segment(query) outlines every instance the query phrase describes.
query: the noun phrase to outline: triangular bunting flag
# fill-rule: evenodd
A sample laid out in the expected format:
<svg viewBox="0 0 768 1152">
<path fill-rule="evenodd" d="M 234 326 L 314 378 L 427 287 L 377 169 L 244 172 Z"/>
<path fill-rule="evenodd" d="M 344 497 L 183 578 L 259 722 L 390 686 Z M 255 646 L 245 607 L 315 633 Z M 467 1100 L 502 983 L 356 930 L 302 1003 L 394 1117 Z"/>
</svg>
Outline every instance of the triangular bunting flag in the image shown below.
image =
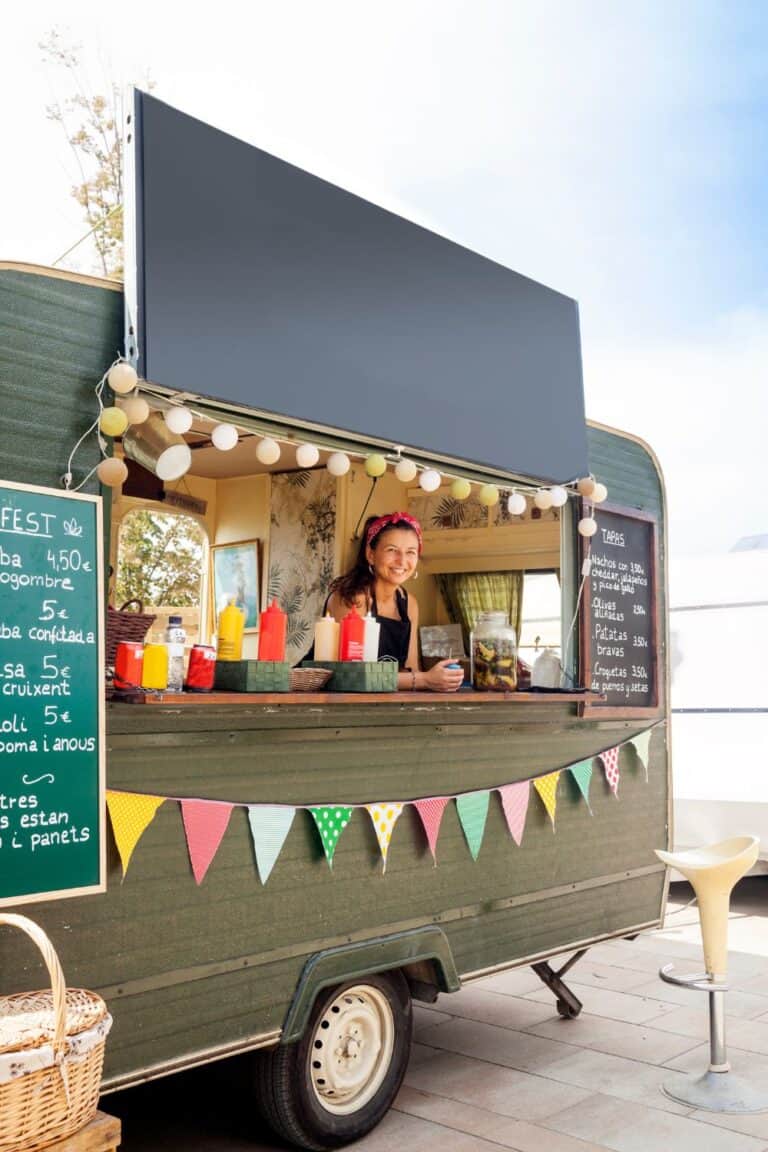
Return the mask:
<svg viewBox="0 0 768 1152">
<path fill-rule="evenodd" d="M 180 801 L 191 866 L 197 885 L 201 884 L 218 849 L 228 825 L 233 806 L 232 804 L 198 799 L 186 799 Z"/>
<path fill-rule="evenodd" d="M 653 730 L 648 729 L 631 738 L 629 742 L 634 745 L 645 772 L 645 779 L 648 783 L 649 746 Z"/>
<path fill-rule="evenodd" d="M 430 797 L 413 802 L 420 816 L 427 838 L 430 850 L 436 866 L 436 845 L 444 810 L 449 798 L 445 797 Z"/>
<path fill-rule="evenodd" d="M 512 837 L 517 845 L 521 846 L 530 793 L 530 780 L 503 786 L 498 789 L 508 828 Z"/>
<path fill-rule="evenodd" d="M 373 822 L 382 856 L 383 866 L 383 873 L 386 869 L 387 855 L 392 832 L 396 822 L 402 812 L 404 804 L 392 802 L 382 802 L 366 805 Z"/>
<path fill-rule="evenodd" d="M 309 809 L 314 819 L 322 841 L 323 847 L 329 866 L 332 867 L 333 858 L 338 840 L 342 831 L 347 825 L 351 817 L 352 807 L 334 806 L 318 806 Z"/>
<path fill-rule="evenodd" d="M 490 791 L 483 790 L 464 794 L 456 797 L 456 805 L 460 820 L 472 857 L 476 860 L 482 843 L 489 803 Z"/>
<path fill-rule="evenodd" d="M 558 783 L 560 775 L 560 770 L 538 778 L 533 781 L 535 787 L 543 802 L 552 823 L 553 831 L 555 826 L 556 802 L 556 796 Z"/>
<path fill-rule="evenodd" d="M 141 795 L 107 790 L 106 798 L 115 840 L 121 860 L 124 878 L 127 871 L 132 854 L 140 838 L 154 817 L 158 809 L 165 802 L 165 797 L 150 795 Z"/>
<path fill-rule="evenodd" d="M 585 760 L 569 766 L 570 771 L 577 784 L 591 814 L 592 812 L 589 800 L 589 791 L 592 774 L 592 759 Z"/>
<path fill-rule="evenodd" d="M 262 884 L 266 883 L 278 857 L 290 829 L 295 815 L 295 808 L 287 806 L 251 805 L 247 809 L 258 873 Z"/>
<path fill-rule="evenodd" d="M 599 754 L 599 758 L 602 760 L 607 781 L 613 794 L 617 796 L 618 792 L 620 773 L 618 764 L 619 752 L 619 746 L 617 746 L 606 750 Z"/>
</svg>

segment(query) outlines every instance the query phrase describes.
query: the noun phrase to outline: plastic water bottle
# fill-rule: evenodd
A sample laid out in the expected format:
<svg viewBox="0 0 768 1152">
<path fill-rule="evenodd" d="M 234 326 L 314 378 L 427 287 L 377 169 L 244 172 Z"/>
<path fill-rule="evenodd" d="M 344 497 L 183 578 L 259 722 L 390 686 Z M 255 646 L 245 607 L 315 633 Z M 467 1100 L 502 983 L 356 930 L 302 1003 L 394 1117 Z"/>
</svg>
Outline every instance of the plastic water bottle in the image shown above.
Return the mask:
<svg viewBox="0 0 768 1152">
<path fill-rule="evenodd" d="M 183 691 L 184 675 L 184 647 L 186 639 L 186 634 L 180 615 L 170 615 L 165 635 L 165 641 L 168 651 L 168 672 L 167 691 L 172 692 L 179 692 Z"/>
</svg>

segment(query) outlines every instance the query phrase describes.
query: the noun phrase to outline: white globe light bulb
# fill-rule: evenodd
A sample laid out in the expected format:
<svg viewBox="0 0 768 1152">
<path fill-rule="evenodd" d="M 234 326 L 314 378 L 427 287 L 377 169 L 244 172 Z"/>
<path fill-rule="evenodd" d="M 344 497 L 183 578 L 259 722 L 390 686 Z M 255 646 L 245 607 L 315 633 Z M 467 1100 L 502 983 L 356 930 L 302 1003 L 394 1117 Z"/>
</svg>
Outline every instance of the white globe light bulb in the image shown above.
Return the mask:
<svg viewBox="0 0 768 1152">
<path fill-rule="evenodd" d="M 608 495 L 607 487 L 601 483 L 596 483 L 591 494 L 591 499 L 593 503 L 598 504 L 604 502 Z"/>
<path fill-rule="evenodd" d="M 97 474 L 100 482 L 106 486 L 112 487 L 116 487 L 122 484 L 128 476 L 128 469 L 123 460 L 115 457 L 110 457 L 102 460 L 97 467 Z"/>
<path fill-rule="evenodd" d="M 524 496 L 518 492 L 512 492 L 508 501 L 508 510 L 509 514 L 518 516 L 524 514 L 527 508 L 527 502 Z"/>
<path fill-rule="evenodd" d="M 591 496 L 595 486 L 595 480 L 590 476 L 578 480 L 577 485 L 577 489 L 580 495 L 586 498 Z"/>
<path fill-rule="evenodd" d="M 279 443 L 271 437 L 265 437 L 259 441 L 256 450 L 256 455 L 258 460 L 265 465 L 270 465 L 275 463 L 279 460 L 281 453 L 281 449 Z"/>
<path fill-rule="evenodd" d="M 536 507 L 543 511 L 550 509 L 552 506 L 552 499 L 550 491 L 546 489 L 542 489 L 535 494 L 534 499 L 534 503 Z"/>
<path fill-rule="evenodd" d="M 214 427 L 211 434 L 212 441 L 215 447 L 221 451 L 228 451 L 234 448 L 238 441 L 238 433 L 236 428 L 232 424 L 226 423 L 221 423 Z"/>
<path fill-rule="evenodd" d="M 395 467 L 395 476 L 403 483 L 410 483 L 415 479 L 418 471 L 416 464 L 412 461 L 407 459 L 400 459 Z"/>
<path fill-rule="evenodd" d="M 331 455 L 327 462 L 327 469 L 330 474 L 336 477 L 340 477 L 346 474 L 350 469 L 351 465 L 349 457 L 345 453 L 337 452 Z"/>
<path fill-rule="evenodd" d="M 419 480 L 420 487 L 426 492 L 434 492 L 441 486 L 441 478 L 440 473 L 433 469 L 427 469 L 421 473 Z"/>
<path fill-rule="evenodd" d="M 585 537 L 591 537 L 597 532 L 597 523 L 593 517 L 583 517 L 578 523 L 577 527 L 579 534 Z"/>
<path fill-rule="evenodd" d="M 549 489 L 552 507 L 559 508 L 566 505 L 568 498 L 568 493 L 566 489 L 558 484 Z"/>
<path fill-rule="evenodd" d="M 130 425 L 137 425 L 143 423 L 148 419 L 150 412 L 149 405 L 143 396 L 138 395 L 130 396 L 120 402 L 120 406 L 125 413 Z"/>
<path fill-rule="evenodd" d="M 136 371 L 129 363 L 121 361 L 111 367 L 107 375 L 107 382 L 111 390 L 118 395 L 125 395 L 132 391 L 136 386 L 138 379 Z"/>
<path fill-rule="evenodd" d="M 298 467 L 308 469 L 314 467 L 317 463 L 319 459 L 319 452 L 318 448 L 311 444 L 302 444 L 297 447 L 296 452 L 296 462 Z"/>
<path fill-rule="evenodd" d="M 189 431 L 193 422 L 193 413 L 185 407 L 181 406 L 175 406 L 168 409 L 164 412 L 164 419 L 167 426 L 171 431 L 177 434 L 182 435 Z"/>
</svg>

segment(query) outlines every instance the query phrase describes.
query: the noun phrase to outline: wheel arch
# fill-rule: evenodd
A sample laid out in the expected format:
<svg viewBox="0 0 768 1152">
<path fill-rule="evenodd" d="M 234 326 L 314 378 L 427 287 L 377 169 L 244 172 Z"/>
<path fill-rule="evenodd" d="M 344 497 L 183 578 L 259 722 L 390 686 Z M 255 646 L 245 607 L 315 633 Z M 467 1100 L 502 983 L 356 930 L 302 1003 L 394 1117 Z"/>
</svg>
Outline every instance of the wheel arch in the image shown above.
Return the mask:
<svg viewBox="0 0 768 1152">
<path fill-rule="evenodd" d="M 323 989 L 351 980 L 396 969 L 403 972 L 415 999 L 434 1000 L 439 991 L 451 992 L 459 989 L 460 981 L 448 939 L 440 927 L 432 925 L 351 944 L 338 946 L 313 954 L 305 963 L 284 1022 L 280 1043 L 289 1044 L 298 1041 L 305 1030 L 317 996 Z"/>
</svg>

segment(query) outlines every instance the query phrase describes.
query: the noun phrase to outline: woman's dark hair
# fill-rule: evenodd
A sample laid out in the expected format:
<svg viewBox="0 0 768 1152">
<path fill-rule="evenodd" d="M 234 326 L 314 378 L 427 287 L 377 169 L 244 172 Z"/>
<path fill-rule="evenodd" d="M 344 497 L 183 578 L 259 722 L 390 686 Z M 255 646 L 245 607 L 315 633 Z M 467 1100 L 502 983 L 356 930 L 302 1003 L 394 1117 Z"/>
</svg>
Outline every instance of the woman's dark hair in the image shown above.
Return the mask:
<svg viewBox="0 0 768 1152">
<path fill-rule="evenodd" d="M 358 596 L 363 595 L 370 596 L 373 587 L 374 577 L 370 569 L 366 554 L 368 532 L 370 528 L 380 517 L 376 515 L 368 517 L 363 528 L 357 556 L 353 565 L 348 571 L 335 578 L 330 585 L 329 594 L 336 594 L 345 604 L 352 605 Z M 386 524 L 370 541 L 370 547 L 375 548 L 378 542 L 386 533 L 395 529 L 403 529 L 411 531 L 419 537 L 412 525 L 404 520 Z"/>
</svg>

